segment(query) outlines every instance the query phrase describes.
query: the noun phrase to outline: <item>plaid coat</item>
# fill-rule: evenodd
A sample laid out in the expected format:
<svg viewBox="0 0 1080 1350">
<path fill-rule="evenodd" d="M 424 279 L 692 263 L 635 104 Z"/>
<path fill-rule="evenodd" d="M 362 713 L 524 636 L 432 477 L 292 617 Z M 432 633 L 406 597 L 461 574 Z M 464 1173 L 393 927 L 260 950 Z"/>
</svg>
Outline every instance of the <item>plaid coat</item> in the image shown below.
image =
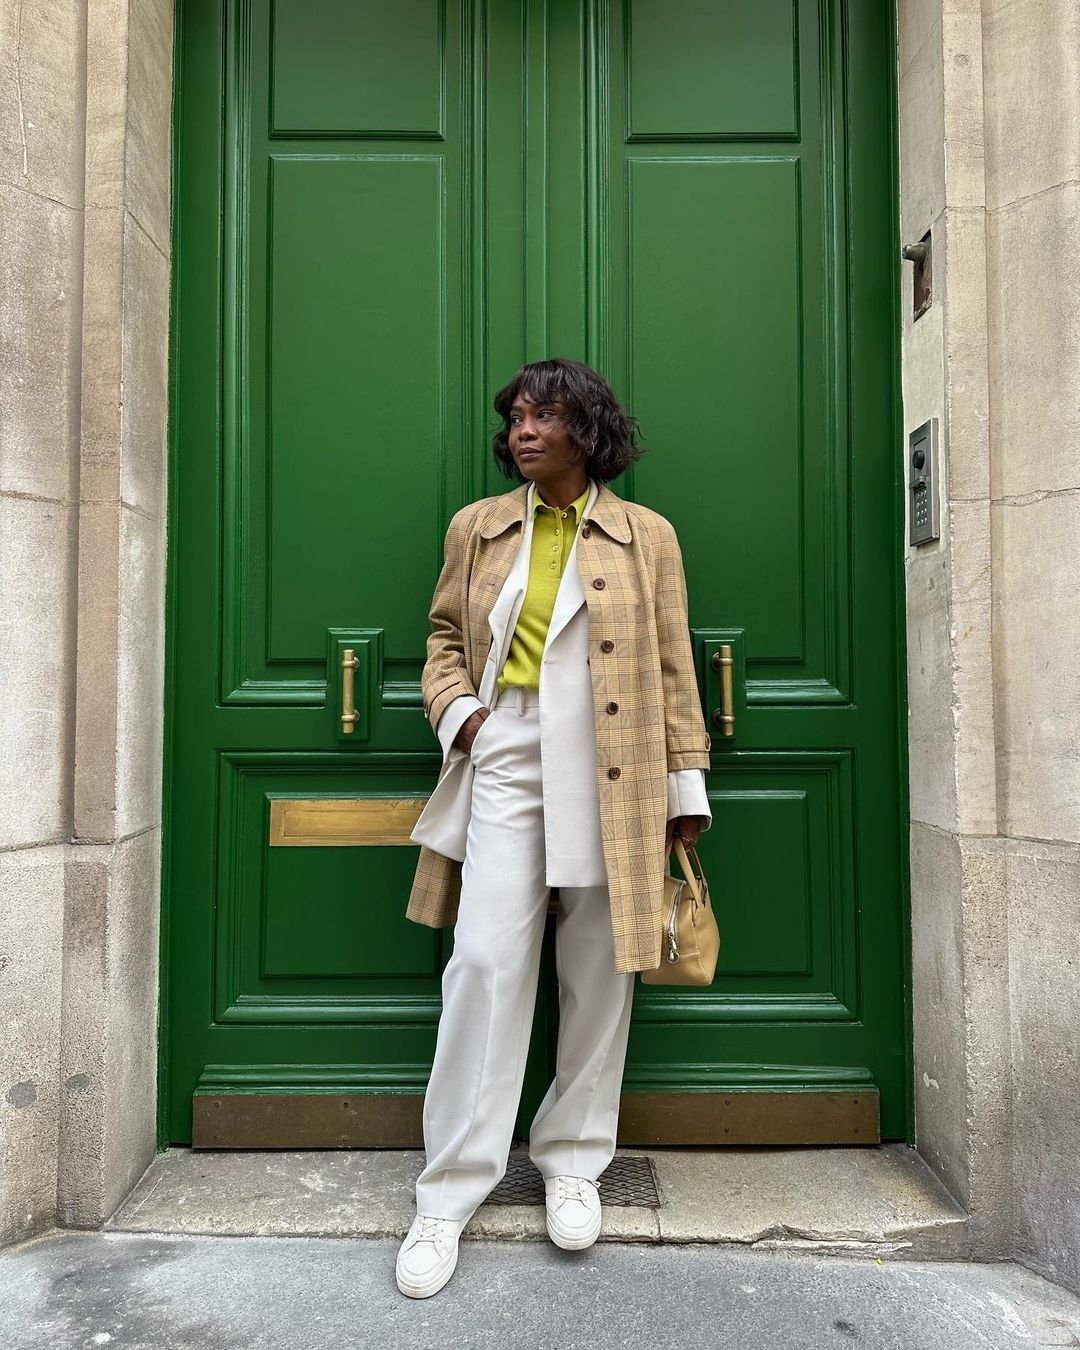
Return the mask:
<svg viewBox="0 0 1080 1350">
<path fill-rule="evenodd" d="M 686 587 L 679 544 L 672 524 L 650 508 L 623 500 L 601 482 L 590 517 L 580 526 L 576 561 L 589 612 L 589 668 L 596 709 L 603 710 L 611 699 L 619 704 L 619 716 L 595 717 L 597 781 L 617 972 L 657 968 L 661 960 L 664 853 L 668 770 L 708 768 L 710 743 L 701 708 L 688 625 Z M 524 483 L 509 492 L 475 501 L 456 512 L 447 530 L 443 565 L 430 611 L 431 631 L 421 683 L 425 714 L 434 727 L 454 697 L 477 693 L 489 645 L 488 614 L 520 546 L 529 484 Z M 456 922 L 462 864 L 422 845 L 405 916 L 434 928 Z"/>
</svg>

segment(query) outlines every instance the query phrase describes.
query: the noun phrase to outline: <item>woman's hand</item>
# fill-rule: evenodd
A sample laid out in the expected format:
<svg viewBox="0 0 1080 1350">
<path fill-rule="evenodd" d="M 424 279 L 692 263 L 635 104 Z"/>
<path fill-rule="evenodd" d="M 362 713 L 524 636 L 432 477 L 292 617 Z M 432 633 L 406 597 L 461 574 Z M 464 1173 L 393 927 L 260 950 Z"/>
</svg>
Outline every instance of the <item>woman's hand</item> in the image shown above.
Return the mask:
<svg viewBox="0 0 1080 1350">
<path fill-rule="evenodd" d="M 670 819 L 667 823 L 665 838 L 665 856 L 670 854 L 673 844 L 673 838 L 676 831 L 680 834 L 685 845 L 696 845 L 707 817 L 696 815 L 686 815 Z"/>
<path fill-rule="evenodd" d="M 463 722 L 454 741 L 455 746 L 467 752 L 471 751 L 471 745 L 482 723 L 490 713 L 490 709 L 477 709 Z"/>
</svg>

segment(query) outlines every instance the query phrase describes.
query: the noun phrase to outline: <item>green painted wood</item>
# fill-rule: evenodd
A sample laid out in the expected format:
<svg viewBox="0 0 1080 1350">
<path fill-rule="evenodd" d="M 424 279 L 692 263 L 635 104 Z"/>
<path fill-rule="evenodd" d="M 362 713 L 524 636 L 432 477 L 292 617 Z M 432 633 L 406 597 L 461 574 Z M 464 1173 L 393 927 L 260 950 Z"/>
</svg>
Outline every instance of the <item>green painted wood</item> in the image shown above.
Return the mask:
<svg viewBox="0 0 1080 1350">
<path fill-rule="evenodd" d="M 602 369 L 640 420 L 649 452 L 614 490 L 668 514 L 682 539 L 705 709 L 720 704 L 710 658 L 720 640 L 736 645 L 737 736 L 713 739 L 713 824 L 700 849 L 719 909 L 724 944 L 716 984 L 705 992 L 638 988 L 625 1083 L 627 1090 L 877 1087 L 885 1139 L 911 1133 L 900 583 L 902 505 L 897 430 L 894 70 L 890 7 L 738 0 L 551 0 L 381 4 L 353 0 L 185 0 L 179 5 L 170 528 L 161 1140 L 187 1142 L 194 1089 L 422 1091 L 430 1063 L 450 935 L 409 925 L 402 915 L 416 852 L 410 847 L 268 848 L 273 797 L 424 795 L 439 764 L 418 691 L 429 605 L 447 519 L 462 502 L 509 486 L 490 462 L 491 395 L 523 359 L 576 355 Z M 525 1130 L 553 1069 L 556 1002 L 550 930 L 519 1129 Z M 338 734 L 337 630 L 363 634 L 361 735 Z"/>
</svg>

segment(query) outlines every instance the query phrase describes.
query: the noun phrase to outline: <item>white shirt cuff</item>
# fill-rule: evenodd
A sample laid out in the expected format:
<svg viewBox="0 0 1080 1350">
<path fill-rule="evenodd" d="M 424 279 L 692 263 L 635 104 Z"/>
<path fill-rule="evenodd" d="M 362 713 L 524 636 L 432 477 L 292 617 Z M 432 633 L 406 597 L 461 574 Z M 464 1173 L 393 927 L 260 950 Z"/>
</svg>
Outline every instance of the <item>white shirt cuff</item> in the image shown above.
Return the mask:
<svg viewBox="0 0 1080 1350">
<path fill-rule="evenodd" d="M 703 832 L 711 827 L 712 815 L 706 791 L 704 770 L 699 769 L 668 771 L 667 780 L 668 799 L 667 816 L 669 820 L 685 815 L 702 816 L 706 818 L 701 828 Z"/>
<path fill-rule="evenodd" d="M 444 762 L 447 758 L 462 725 L 473 712 L 486 706 L 478 698 L 472 695 L 462 694 L 451 700 L 439 719 L 436 729 L 436 733 L 442 746 Z"/>
</svg>

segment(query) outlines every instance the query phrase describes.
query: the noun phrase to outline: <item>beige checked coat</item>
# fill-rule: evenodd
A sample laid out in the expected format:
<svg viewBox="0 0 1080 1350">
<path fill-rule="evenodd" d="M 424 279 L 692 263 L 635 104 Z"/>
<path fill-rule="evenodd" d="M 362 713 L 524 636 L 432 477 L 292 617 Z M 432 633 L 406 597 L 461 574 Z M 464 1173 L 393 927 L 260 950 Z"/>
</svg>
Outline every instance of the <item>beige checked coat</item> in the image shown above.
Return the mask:
<svg viewBox="0 0 1080 1350">
<path fill-rule="evenodd" d="M 661 959 L 663 883 L 668 771 L 709 768 L 709 743 L 699 698 L 688 626 L 686 586 L 679 544 L 672 524 L 650 508 L 623 500 L 601 482 L 590 516 L 579 528 L 576 562 L 588 610 L 590 675 L 595 707 L 597 785 L 617 971 L 656 969 Z M 434 728 L 448 705 L 461 694 L 477 694 L 489 647 L 488 615 L 514 561 L 524 531 L 528 482 L 508 492 L 473 502 L 456 513 L 447 529 L 443 566 L 433 598 L 422 690 L 425 713 Z M 411 920 L 437 928 L 456 922 L 462 863 L 422 845 L 405 915 Z"/>
</svg>

